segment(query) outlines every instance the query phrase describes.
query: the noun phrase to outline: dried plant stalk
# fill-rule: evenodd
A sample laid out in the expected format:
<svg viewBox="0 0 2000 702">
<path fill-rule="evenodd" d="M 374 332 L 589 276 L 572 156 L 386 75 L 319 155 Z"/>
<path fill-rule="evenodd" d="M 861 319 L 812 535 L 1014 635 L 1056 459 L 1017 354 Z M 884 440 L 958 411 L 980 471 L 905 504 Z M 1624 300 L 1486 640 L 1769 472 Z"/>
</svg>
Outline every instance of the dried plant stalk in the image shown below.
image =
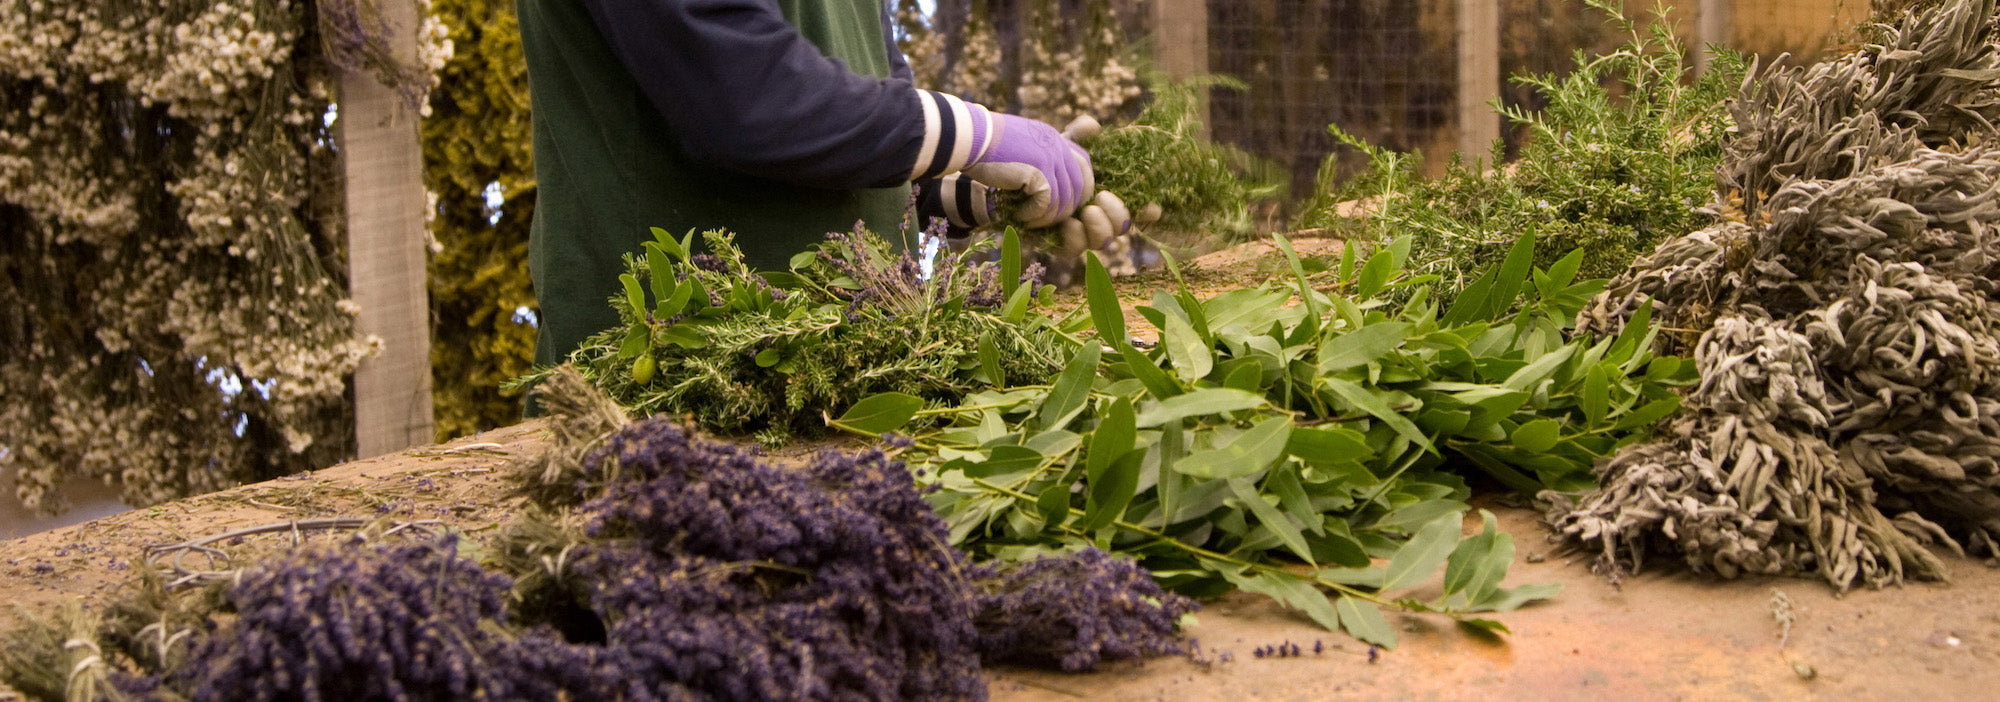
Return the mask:
<svg viewBox="0 0 2000 702">
<path fill-rule="evenodd" d="M 2000 149 L 1982 143 L 2000 109 L 2000 48 L 1993 45 L 1994 0 L 1965 0 L 1912 15 L 1857 53 L 1805 68 L 1754 70 L 1735 106 L 1739 134 L 1719 175 L 1725 222 L 1667 242 L 1622 275 L 1580 315 L 1579 329 L 1616 332 L 1648 300 L 1678 336 L 1667 343 L 1692 349 L 1703 379 L 1661 441 L 1628 448 L 1598 468 L 1601 489 L 1581 496 L 1552 496 L 1549 518 L 1567 537 L 1596 545 L 1602 567 L 1615 574 L 1638 566 L 1647 548 L 1670 546 L 1697 569 L 1732 577 L 1745 572 L 1820 575 L 1838 588 L 1945 577 L 1942 563 L 1924 544 L 1994 554 L 2000 523 L 2000 225 Z"/>
</svg>

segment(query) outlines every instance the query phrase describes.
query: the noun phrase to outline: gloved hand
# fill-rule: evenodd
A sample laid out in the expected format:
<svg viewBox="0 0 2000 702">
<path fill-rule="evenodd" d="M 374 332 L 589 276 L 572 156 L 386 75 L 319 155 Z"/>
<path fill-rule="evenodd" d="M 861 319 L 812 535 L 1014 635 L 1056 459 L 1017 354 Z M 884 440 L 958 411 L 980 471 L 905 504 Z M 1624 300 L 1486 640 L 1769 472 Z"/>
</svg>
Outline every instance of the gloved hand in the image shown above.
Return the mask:
<svg viewBox="0 0 2000 702">
<path fill-rule="evenodd" d="M 1094 175 L 1088 153 L 1047 123 L 1007 114 L 991 114 L 991 120 L 975 120 L 974 125 L 987 124 L 991 131 L 982 135 L 975 129 L 973 141 L 985 146 L 967 162 L 963 172 L 977 182 L 1002 190 L 1018 190 L 1027 197 L 1019 214 L 1023 225 L 1032 228 L 1052 226 L 1075 213 L 1085 198 L 1094 192 Z"/>
</svg>

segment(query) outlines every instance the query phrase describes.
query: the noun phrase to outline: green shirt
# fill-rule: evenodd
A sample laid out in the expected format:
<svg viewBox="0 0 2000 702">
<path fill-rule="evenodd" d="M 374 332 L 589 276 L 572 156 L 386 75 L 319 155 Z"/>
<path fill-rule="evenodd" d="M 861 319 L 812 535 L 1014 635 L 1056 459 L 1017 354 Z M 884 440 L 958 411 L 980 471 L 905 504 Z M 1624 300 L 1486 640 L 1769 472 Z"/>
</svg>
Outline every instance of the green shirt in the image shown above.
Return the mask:
<svg viewBox="0 0 2000 702">
<path fill-rule="evenodd" d="M 758 3 L 669 0 L 610 0 L 591 6 L 578 0 L 518 0 L 520 24 L 529 67 L 537 190 L 529 263 L 540 308 L 537 364 L 557 364 L 589 336 L 620 322 L 607 300 L 620 291 L 621 255 L 639 252 L 655 226 L 678 235 L 694 230 L 727 229 L 753 266 L 783 270 L 790 258 L 833 231 L 847 231 L 860 219 L 878 233 L 894 233 L 911 195 L 907 183 L 868 188 L 906 178 L 922 123 L 902 129 L 901 94 L 914 92 L 891 81 L 854 81 L 837 88 L 814 83 L 775 90 L 663 96 L 633 73 L 656 79 L 650 63 L 671 64 L 694 82 L 731 83 L 730 71 L 748 71 L 734 60 L 690 60 L 685 54 L 739 38 L 729 13 L 699 11 L 720 6 L 739 11 Z M 820 182 L 837 182 L 838 172 L 857 171 L 858 183 L 818 186 L 756 176 L 689 152 L 705 144 L 726 143 L 723 153 L 760 150 L 730 143 L 738 135 L 723 127 L 678 135 L 662 109 L 695 111 L 718 103 L 814 127 L 815 122 L 796 110 L 817 104 L 869 111 L 835 124 L 870 130 L 870 118 L 890 126 L 873 129 L 873 169 L 846 166 L 838 149 L 796 149 L 793 141 L 813 145 L 810 132 L 771 144 L 772 149 L 794 148 L 757 167 Z M 779 0 L 784 19 L 827 58 L 836 59 L 855 75 L 888 78 L 901 56 L 891 56 L 879 0 Z M 824 57 L 803 57 L 795 45 L 783 62 L 824 64 Z M 656 39 L 645 32 L 671 25 L 677 33 Z M 836 169 L 836 175 L 815 176 L 816 168 Z"/>
</svg>

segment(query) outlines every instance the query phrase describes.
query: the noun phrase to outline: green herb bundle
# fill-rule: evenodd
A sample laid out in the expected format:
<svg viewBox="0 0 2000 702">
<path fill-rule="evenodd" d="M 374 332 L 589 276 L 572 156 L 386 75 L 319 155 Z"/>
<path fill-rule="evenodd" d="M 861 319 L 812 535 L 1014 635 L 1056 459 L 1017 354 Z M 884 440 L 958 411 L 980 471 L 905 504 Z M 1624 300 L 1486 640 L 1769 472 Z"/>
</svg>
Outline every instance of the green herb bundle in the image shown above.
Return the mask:
<svg viewBox="0 0 2000 702">
<path fill-rule="evenodd" d="M 1092 158 L 1098 188 L 1115 193 L 1134 208 L 1159 203 L 1163 216 L 1153 227 L 1154 236 L 1208 234 L 1239 242 L 1252 236 L 1256 228 L 1251 207 L 1275 201 L 1284 191 L 1282 177 L 1270 166 L 1237 149 L 1208 140 L 1203 133 L 1199 87 L 1243 89 L 1242 83 L 1223 78 L 1209 78 L 1202 82 L 1178 83 L 1157 77 L 1151 81 L 1151 102 L 1131 123 L 1110 128 L 1086 142 Z"/>
<path fill-rule="evenodd" d="M 692 233 L 678 240 L 657 228 L 643 255 L 629 259 L 623 294 L 610 299 L 623 324 L 593 336 L 568 358 L 588 380 L 638 415 L 680 415 L 713 432 L 756 435 L 764 444 L 781 444 L 795 434 L 822 432 L 826 413 L 839 413 L 864 395 L 892 391 L 936 401 L 953 401 L 990 384 L 1031 384 L 1056 374 L 1072 343 L 1053 333 L 1046 317 L 1029 314 L 1035 285 L 1008 285 L 1012 297 L 1001 297 L 999 279 L 1019 280 L 1019 267 L 972 263 L 978 251 L 942 252 L 927 278 L 913 252 L 894 253 L 881 238 L 861 230 L 835 235 L 815 250 L 795 257 L 789 274 L 751 271 L 726 232 L 706 232 L 709 254 L 692 254 Z M 549 376 L 550 368 L 524 379 L 530 382 Z"/>
<path fill-rule="evenodd" d="M 975 393 L 957 407 L 925 409 L 919 398 L 893 394 L 870 396 L 833 424 L 871 436 L 901 430 L 915 417 L 947 419 L 945 425 L 916 432 L 902 458 L 937 488 L 932 497 L 957 542 L 979 556 L 1013 559 L 1093 544 L 1133 555 L 1172 588 L 1198 595 L 1240 588 L 1270 595 L 1331 628 L 1386 647 L 1396 639 L 1379 606 L 1445 613 L 1475 627 L 1504 628 L 1469 614 L 1510 609 L 1554 593 L 1548 586 L 1499 587 L 1515 548 L 1487 514 L 1482 533 L 1460 540 L 1469 489 L 1458 472 L 1477 466 L 1519 490 L 1589 486 L 1591 462 L 1650 434 L 1653 424 L 1679 407 L 1671 387 L 1690 380 L 1681 359 L 1651 355 L 1652 332 L 1642 318 L 1615 339 L 1565 341 L 1564 326 L 1603 281 L 1573 282 L 1582 255 L 1572 252 L 1546 271 L 1531 269 L 1535 241 L 1524 236 L 1501 264 L 1475 281 L 1448 310 L 1439 310 L 1420 288 L 1404 305 L 1385 302 L 1382 295 L 1429 279 L 1402 275 L 1407 239 L 1382 248 L 1363 263 L 1350 247 L 1333 271 L 1353 296 L 1322 294 L 1281 237 L 1295 279 L 1198 300 L 1186 290 L 1160 294 L 1138 311 L 1162 331 L 1158 346 L 1145 352 L 1128 343 L 1122 314 L 1102 264 L 1092 258 L 1085 273 L 1091 325 L 1110 348 L 1082 345 L 1052 384 Z M 1430 578 L 1443 565 L 1444 591 L 1432 600 L 1392 599 L 1392 593 Z M 1520 309 L 1510 304 L 1524 291 L 1531 302 Z"/>
<path fill-rule="evenodd" d="M 1330 128 L 1338 139 L 1370 157 L 1369 170 L 1338 185 L 1332 158 L 1322 170 L 1317 195 L 1301 208 L 1296 227 L 1322 228 L 1367 242 L 1414 234 L 1415 271 L 1440 275 L 1437 296 L 1445 302 L 1527 231 L 1541 240 L 1536 265 L 1548 266 L 1567 251 L 1584 251 L 1579 273 L 1586 278 L 1614 276 L 1661 241 L 1704 227 L 1715 218 L 1698 208 L 1710 198 L 1730 119 L 1725 101 L 1745 72 L 1741 56 L 1720 49 L 1697 78 L 1662 9 L 1643 30 L 1604 0 L 1586 0 L 1608 14 L 1630 39 L 1616 51 L 1592 58 L 1578 52 L 1576 69 L 1565 76 L 1524 76 L 1515 81 L 1536 89 L 1548 102 L 1539 111 L 1510 106 L 1501 112 L 1527 133 L 1518 157 L 1497 171 L 1482 170 L 1505 160 L 1505 144 L 1495 143 L 1491 164 L 1453 162 L 1442 177 L 1424 180 L 1415 171 L 1415 159 L 1367 144 L 1335 127 Z M 1342 209 L 1343 203 L 1360 203 L 1359 218 Z"/>
</svg>

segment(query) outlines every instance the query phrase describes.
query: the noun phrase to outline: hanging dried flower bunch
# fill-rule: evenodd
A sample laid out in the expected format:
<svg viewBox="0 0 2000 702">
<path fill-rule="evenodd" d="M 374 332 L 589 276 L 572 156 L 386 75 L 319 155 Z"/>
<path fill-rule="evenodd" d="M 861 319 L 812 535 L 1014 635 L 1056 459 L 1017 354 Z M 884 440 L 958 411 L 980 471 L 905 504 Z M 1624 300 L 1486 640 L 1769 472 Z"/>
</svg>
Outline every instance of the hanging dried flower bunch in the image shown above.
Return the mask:
<svg viewBox="0 0 2000 702">
<path fill-rule="evenodd" d="M 355 307 L 345 299 L 345 261 L 330 115 L 332 70 L 322 42 L 338 30 L 363 37 L 372 29 L 319 22 L 322 3 L 287 0 L 230 0 L 72 3 L 16 0 L 0 3 L 0 300 L 0 382 L 9 400 L 0 410 L 0 466 L 16 473 L 16 498 L 46 513 L 64 509 L 60 483 L 75 476 L 115 482 L 128 502 L 147 503 L 333 462 L 349 452 L 345 378 L 372 346 L 354 328 Z M 450 46 L 431 40 L 416 74 L 441 61 Z"/>
</svg>

